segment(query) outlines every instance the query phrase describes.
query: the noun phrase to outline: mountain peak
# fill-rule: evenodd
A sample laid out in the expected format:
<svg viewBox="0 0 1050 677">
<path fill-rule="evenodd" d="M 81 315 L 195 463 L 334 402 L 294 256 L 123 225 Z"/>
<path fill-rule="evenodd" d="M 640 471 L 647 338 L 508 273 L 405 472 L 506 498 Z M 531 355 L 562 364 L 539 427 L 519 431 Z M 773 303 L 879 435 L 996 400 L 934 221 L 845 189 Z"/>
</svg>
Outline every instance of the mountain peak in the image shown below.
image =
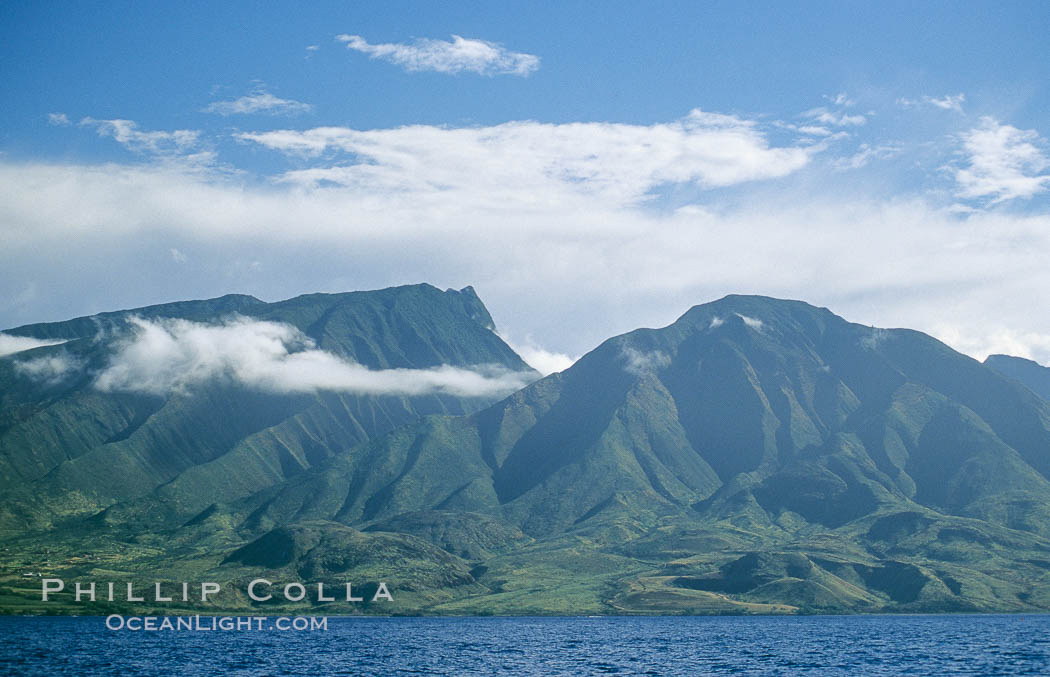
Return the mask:
<svg viewBox="0 0 1050 677">
<path fill-rule="evenodd" d="M 995 354 L 987 357 L 984 364 L 990 368 L 1007 377 L 1018 381 L 1045 400 L 1050 401 L 1050 369 L 1030 359 L 1000 354 Z"/>
<path fill-rule="evenodd" d="M 458 294 L 468 315 L 484 327 L 489 330 L 494 332 L 496 328 L 493 319 L 473 287 L 469 285 L 459 290 L 458 292 L 452 289 L 447 290 L 445 294 Z"/>
<path fill-rule="evenodd" d="M 755 312 L 803 312 L 833 315 L 827 308 L 815 306 L 804 301 L 791 299 L 785 299 L 761 295 L 729 294 L 717 300 L 693 306 L 685 315 L 695 312 L 710 311 L 740 312 L 744 313 L 748 311 Z"/>
<path fill-rule="evenodd" d="M 1013 362 L 1026 365 L 1031 367 L 1048 368 L 1033 360 L 1026 358 L 1004 354 L 991 354 L 984 361 L 985 364 L 993 364 L 998 363 Z"/>
<path fill-rule="evenodd" d="M 796 300 L 790 300 L 758 295 L 743 295 L 733 294 L 711 302 L 693 306 L 671 326 L 681 331 L 700 331 L 731 330 L 735 327 L 769 336 L 783 334 L 803 334 L 810 340 L 817 340 L 830 324 L 848 325 L 848 322 L 827 309 Z"/>
</svg>

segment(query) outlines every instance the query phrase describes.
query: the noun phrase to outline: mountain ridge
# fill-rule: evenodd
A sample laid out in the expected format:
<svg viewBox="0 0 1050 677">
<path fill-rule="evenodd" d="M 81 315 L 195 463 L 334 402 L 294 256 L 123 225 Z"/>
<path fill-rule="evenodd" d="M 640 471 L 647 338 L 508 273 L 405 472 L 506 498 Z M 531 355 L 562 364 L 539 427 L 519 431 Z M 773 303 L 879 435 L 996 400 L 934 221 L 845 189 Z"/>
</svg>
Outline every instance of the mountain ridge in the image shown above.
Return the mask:
<svg viewBox="0 0 1050 677">
<path fill-rule="evenodd" d="M 219 466 L 205 465 L 156 495 L 113 502 L 77 527 L 101 542 L 143 549 L 134 559 L 138 568 L 160 560 L 217 579 L 251 575 L 386 576 L 399 582 L 405 613 L 706 613 L 912 611 L 1030 611 L 1050 608 L 1050 477 L 1050 404 L 1022 383 L 913 330 L 875 328 L 849 322 L 825 308 L 760 296 L 733 295 L 693 307 L 667 327 L 637 330 L 606 340 L 571 366 L 473 411 L 423 412 L 386 431 L 335 448 L 291 472 L 222 495 Z M 184 501 L 203 485 L 212 500 Z M 470 316 L 476 293 L 457 300 Z M 70 548 L 85 542 L 59 528 Z M 412 571 L 429 584 L 413 585 Z M 31 534 L 22 543 L 43 543 Z"/>
<path fill-rule="evenodd" d="M 332 452 L 326 439 L 339 448 L 430 412 L 463 413 L 488 399 L 458 397 L 438 393 L 413 397 L 330 393 L 268 394 L 230 384 L 206 384 L 186 394 L 102 393 L 92 386 L 90 369 L 100 370 L 132 327 L 131 318 L 197 321 L 220 320 L 234 313 L 254 321 L 287 323 L 314 342 L 318 349 L 373 369 L 423 369 L 449 365 L 495 364 L 519 373 L 531 370 L 491 329 L 492 319 L 472 288 L 444 292 L 424 284 L 366 292 L 306 295 L 270 304 L 245 296 L 226 296 L 205 301 L 165 304 L 16 329 L 22 335 L 44 339 L 65 338 L 68 343 L 37 348 L 28 357 L 67 355 L 86 366 L 84 372 L 58 384 L 38 383 L 18 374 L 18 360 L 0 360 L 0 421 L 0 468 L 8 486 L 48 478 L 42 496 L 54 495 L 61 505 L 41 510 L 80 513 L 107 507 L 111 500 L 130 499 L 131 485 L 168 486 L 178 475 L 235 451 L 248 467 L 222 471 L 221 476 L 250 476 L 252 467 L 257 468 L 257 484 L 293 473 Z M 48 465 L 39 465 L 39 449 L 55 449 L 65 456 L 51 456 Z M 252 436 L 274 428 L 268 440 L 254 441 Z M 116 477 L 107 469 L 114 463 L 124 471 Z M 26 410 L 20 396 L 38 403 Z M 82 439 L 75 445 L 62 439 L 76 436 Z M 257 458 L 261 442 L 266 459 Z"/>
</svg>

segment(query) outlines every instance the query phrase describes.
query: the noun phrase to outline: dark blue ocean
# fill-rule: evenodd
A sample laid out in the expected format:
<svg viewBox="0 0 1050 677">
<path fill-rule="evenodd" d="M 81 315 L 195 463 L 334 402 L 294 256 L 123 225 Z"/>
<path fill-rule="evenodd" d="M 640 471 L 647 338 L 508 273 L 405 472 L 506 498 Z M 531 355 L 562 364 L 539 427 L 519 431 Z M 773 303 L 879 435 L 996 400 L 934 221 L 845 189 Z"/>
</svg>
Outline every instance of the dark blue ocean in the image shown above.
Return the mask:
<svg viewBox="0 0 1050 677">
<path fill-rule="evenodd" d="M 840 675 L 1050 674 L 1050 616 L 973 616 L 706 617 L 500 618 L 460 619 L 392 618 L 328 618 L 328 631 L 300 632 L 252 631 L 127 632 L 107 630 L 103 618 L 34 618 L 0 617 L 0 673 L 16 675 L 340 675 L 463 674 L 568 675 L 609 674 L 689 675 L 743 673 L 761 675 Z"/>
</svg>

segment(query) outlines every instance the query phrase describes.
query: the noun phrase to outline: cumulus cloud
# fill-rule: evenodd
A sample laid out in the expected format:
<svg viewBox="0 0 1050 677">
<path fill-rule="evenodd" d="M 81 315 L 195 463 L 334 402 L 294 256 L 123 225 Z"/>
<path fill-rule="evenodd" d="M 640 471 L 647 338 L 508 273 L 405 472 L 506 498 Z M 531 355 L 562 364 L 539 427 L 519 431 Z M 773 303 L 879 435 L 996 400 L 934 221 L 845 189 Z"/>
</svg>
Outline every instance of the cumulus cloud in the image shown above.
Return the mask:
<svg viewBox="0 0 1050 677">
<path fill-rule="evenodd" d="M 82 365 L 79 359 L 64 352 L 55 355 L 51 355 L 15 362 L 15 371 L 33 380 L 50 385 L 55 385 L 65 380 L 67 376 L 80 371 Z"/>
<path fill-rule="evenodd" d="M 576 196 L 594 196 L 618 205 L 637 202 L 663 184 L 687 184 L 716 187 L 785 176 L 803 167 L 817 150 L 811 147 L 772 147 L 755 122 L 737 117 L 695 110 L 679 121 L 648 126 L 604 123 L 547 124 L 535 122 L 513 122 L 490 127 L 452 128 L 419 125 L 394 129 L 361 131 L 349 128 L 322 127 L 303 131 L 285 130 L 240 134 L 238 138 L 293 155 L 316 157 L 328 152 L 346 156 L 343 164 L 287 172 L 280 180 L 297 186 L 340 186 L 372 196 L 395 194 L 429 200 L 434 193 L 453 194 L 468 204 L 539 206 L 572 202 Z"/>
<path fill-rule="evenodd" d="M 57 113 L 53 112 L 48 114 L 48 123 L 53 126 L 67 126 L 71 125 L 71 121 L 65 113 Z"/>
<path fill-rule="evenodd" d="M 622 350 L 621 355 L 625 362 L 624 370 L 633 375 L 638 376 L 664 368 L 671 364 L 671 359 L 665 352 L 657 350 L 653 351 L 642 351 L 626 345 Z"/>
<path fill-rule="evenodd" d="M 173 319 L 151 320 L 131 317 L 134 334 L 121 343 L 111 362 L 95 377 L 95 386 L 101 391 L 130 391 L 162 395 L 185 391 L 205 382 L 219 380 L 269 392 L 282 393 L 304 393 L 320 391 L 340 391 L 360 394 L 413 396 L 440 393 L 469 397 L 506 395 L 526 385 L 534 375 L 513 372 L 489 365 L 481 365 L 468 369 L 445 365 L 427 369 L 395 369 L 373 370 L 316 348 L 310 339 L 290 325 L 235 317 L 221 324 L 205 324 Z"/>
<path fill-rule="evenodd" d="M 233 100 L 217 101 L 210 104 L 201 111 L 213 113 L 224 116 L 262 113 L 272 115 L 291 115 L 307 113 L 313 110 L 313 105 L 289 99 L 282 99 L 260 88 L 255 90 L 248 94 Z"/>
<path fill-rule="evenodd" d="M 185 153 L 198 144 L 201 132 L 192 130 L 156 131 L 142 131 L 134 121 L 121 119 L 100 120 L 85 116 L 80 122 L 80 126 L 93 127 L 100 136 L 109 137 L 132 151 L 155 155 L 168 155 Z"/>
<path fill-rule="evenodd" d="M 527 76 L 536 71 L 541 63 L 539 57 L 531 54 L 510 51 L 495 43 L 453 35 L 451 41 L 431 39 L 418 39 L 411 43 L 371 43 L 357 35 L 340 34 L 336 39 L 346 44 L 347 48 L 361 52 L 375 59 L 384 60 L 402 67 L 408 72 L 431 71 L 450 74 L 471 72 L 483 75 L 508 75 Z"/>
<path fill-rule="evenodd" d="M 965 151 L 968 155 L 968 166 L 957 170 L 955 176 L 958 185 L 957 196 L 970 199 L 983 198 L 994 204 L 1018 198 L 1026 199 L 1046 190 L 1050 183 L 1050 174 L 1041 173 L 1050 166 L 1050 161 L 1040 148 L 1046 143 L 1035 130 L 1022 130 L 1007 124 L 1002 124 L 992 117 L 984 117 L 978 127 L 964 134 L 962 138 Z"/>
<path fill-rule="evenodd" d="M 65 342 L 64 340 L 57 340 L 41 339 L 0 333 L 0 357 L 13 354 L 40 347 L 61 344 Z"/>
</svg>

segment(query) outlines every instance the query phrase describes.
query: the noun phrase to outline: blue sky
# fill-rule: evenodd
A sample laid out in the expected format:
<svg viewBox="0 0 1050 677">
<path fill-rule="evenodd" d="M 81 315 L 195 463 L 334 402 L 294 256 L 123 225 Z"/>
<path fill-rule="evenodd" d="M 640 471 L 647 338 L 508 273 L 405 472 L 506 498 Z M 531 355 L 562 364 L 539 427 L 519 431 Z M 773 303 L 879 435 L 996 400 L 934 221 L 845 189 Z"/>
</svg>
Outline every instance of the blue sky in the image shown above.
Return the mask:
<svg viewBox="0 0 1050 677">
<path fill-rule="evenodd" d="M 802 298 L 864 323 L 921 328 L 976 356 L 1003 350 L 1050 362 L 1050 326 L 1034 311 L 1050 304 L 1050 145 L 1050 5 L 1043 3 L 542 3 L 380 3 L 106 3 L 6 3 L 0 23 L 0 174 L 0 327 L 170 300 L 244 291 L 269 300 L 305 293 L 428 281 L 440 286 L 475 285 L 512 343 L 543 361 L 551 353 L 576 356 L 612 333 L 670 322 L 688 307 L 735 291 Z"/>
</svg>

